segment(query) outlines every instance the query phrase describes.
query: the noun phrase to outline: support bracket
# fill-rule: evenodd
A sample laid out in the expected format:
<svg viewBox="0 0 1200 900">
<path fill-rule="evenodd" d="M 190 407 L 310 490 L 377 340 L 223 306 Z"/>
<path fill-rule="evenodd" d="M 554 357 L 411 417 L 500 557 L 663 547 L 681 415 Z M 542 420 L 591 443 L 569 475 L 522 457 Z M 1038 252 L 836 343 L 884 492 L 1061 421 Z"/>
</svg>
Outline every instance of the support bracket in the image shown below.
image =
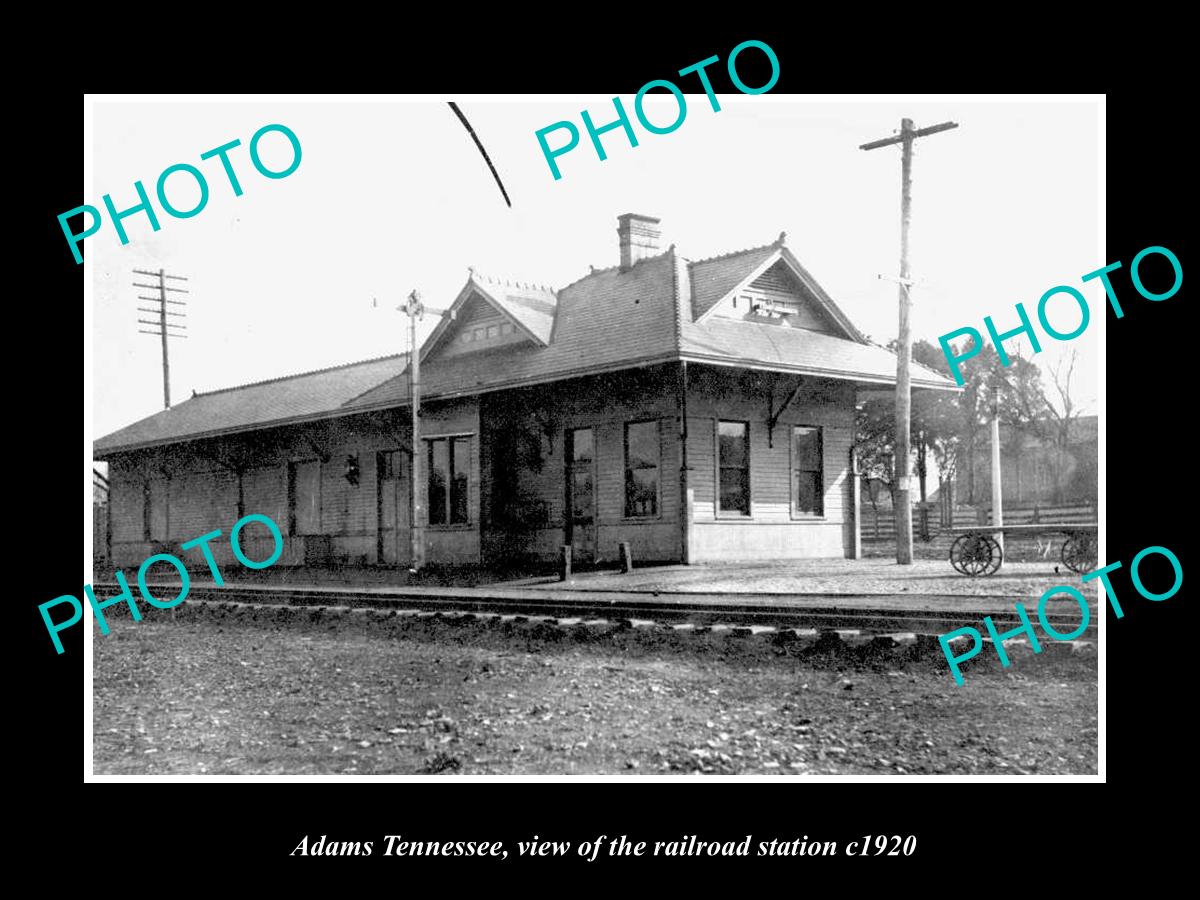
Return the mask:
<svg viewBox="0 0 1200 900">
<path fill-rule="evenodd" d="M 772 384 L 768 396 L 768 416 L 767 420 L 768 430 L 768 445 L 773 449 L 773 433 L 780 417 L 796 400 L 804 384 L 804 380 L 801 376 L 798 380 L 796 385 L 778 409 L 774 409 L 774 381 Z"/>
</svg>

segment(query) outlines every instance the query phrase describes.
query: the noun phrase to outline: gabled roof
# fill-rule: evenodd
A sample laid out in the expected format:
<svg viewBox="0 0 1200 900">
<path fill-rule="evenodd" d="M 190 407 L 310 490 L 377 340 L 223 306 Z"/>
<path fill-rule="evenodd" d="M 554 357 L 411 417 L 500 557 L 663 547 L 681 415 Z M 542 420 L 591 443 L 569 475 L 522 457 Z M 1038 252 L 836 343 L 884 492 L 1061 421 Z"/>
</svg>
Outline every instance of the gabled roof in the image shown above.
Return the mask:
<svg viewBox="0 0 1200 900">
<path fill-rule="evenodd" d="M 778 244 L 774 243 L 760 247 L 750 248 L 703 260 L 692 262 L 688 265 L 692 289 L 692 314 L 694 319 L 701 319 L 739 286 L 755 277 L 758 272 L 777 257 Z"/>
<path fill-rule="evenodd" d="M 338 412 L 342 406 L 370 388 L 386 381 L 406 368 L 408 354 L 399 354 L 198 394 L 176 405 L 101 438 L 94 443 L 94 453 L 99 459 L 109 452 L 231 433 L 319 418 Z"/>
<path fill-rule="evenodd" d="M 619 267 L 596 270 L 560 290 L 505 283 L 471 272 L 453 307 L 457 309 L 477 296 L 509 319 L 529 340 L 455 356 L 426 355 L 450 326 L 451 318 L 445 314 L 422 349 L 423 398 L 442 399 L 678 360 L 794 372 L 871 384 L 895 384 L 896 358 L 891 352 L 866 340 L 796 259 L 781 236 L 775 243 L 705 260 L 687 261 L 672 246 L 659 255 L 642 259 L 624 271 Z M 201 395 L 102 438 L 94 444 L 97 457 L 129 449 L 408 404 L 405 355 L 382 358 Z M 721 300 L 782 260 L 810 294 L 840 327 L 844 337 L 788 326 L 707 315 Z M 911 382 L 918 387 L 958 390 L 946 377 L 914 363 Z"/>
<path fill-rule="evenodd" d="M 673 273 L 675 258 L 673 248 L 658 256 L 642 259 L 625 272 L 616 267 L 595 271 L 558 291 L 552 341 L 542 348 L 529 343 L 514 344 L 446 359 L 433 356 L 421 366 L 422 396 L 454 396 L 614 369 L 663 362 L 678 358 Z M 392 406 L 408 400 L 407 378 L 398 377 L 357 399 L 352 406 L 359 409 Z"/>
<path fill-rule="evenodd" d="M 760 275 L 778 263 L 785 265 L 809 293 L 817 306 L 823 310 L 849 338 L 860 343 L 867 343 L 866 339 L 842 312 L 835 302 L 803 266 L 786 245 L 786 233 L 782 233 L 773 244 L 739 251 L 710 259 L 689 263 L 689 271 L 692 283 L 693 322 L 704 323 L 723 301 L 744 288 Z"/>
<path fill-rule="evenodd" d="M 420 358 L 422 363 L 442 339 L 457 315 L 472 298 L 477 297 L 493 308 L 536 344 L 543 347 L 549 344 L 554 325 L 557 300 L 555 291 L 540 285 L 516 283 L 486 276 L 471 269 L 468 281 L 423 345 Z"/>
</svg>

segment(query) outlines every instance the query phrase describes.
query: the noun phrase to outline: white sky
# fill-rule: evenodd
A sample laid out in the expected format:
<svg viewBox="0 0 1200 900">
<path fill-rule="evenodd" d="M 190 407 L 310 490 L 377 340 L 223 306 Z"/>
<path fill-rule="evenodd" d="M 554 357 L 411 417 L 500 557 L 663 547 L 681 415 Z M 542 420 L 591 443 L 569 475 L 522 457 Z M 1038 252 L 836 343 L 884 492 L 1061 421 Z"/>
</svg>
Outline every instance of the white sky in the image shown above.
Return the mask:
<svg viewBox="0 0 1200 900">
<path fill-rule="evenodd" d="M 458 100 L 491 156 L 514 203 L 509 210 L 473 142 L 443 100 L 411 99 L 316 102 L 290 100 L 142 102 L 98 100 L 94 107 L 93 206 L 108 192 L 119 210 L 137 203 L 132 183 L 139 178 L 152 198 L 159 173 L 173 163 L 188 162 L 204 171 L 211 191 L 208 206 L 192 219 L 172 219 L 157 206 L 161 230 L 154 234 L 142 213 L 125 220 L 131 243 L 122 247 L 109 221 L 85 245 L 94 276 L 94 436 L 100 436 L 162 409 L 159 339 L 138 333 L 134 268 L 158 269 L 189 277 L 188 340 L 171 342 L 172 400 L 202 391 L 403 351 L 405 318 L 392 309 L 415 286 L 430 306 L 448 306 L 467 279 L 467 267 L 559 288 L 617 260 L 616 216 L 635 211 L 662 218 L 663 240 L 693 259 L 772 242 L 782 229 L 797 256 L 858 327 L 882 344 L 896 335 L 896 285 L 876 278 L 898 274 L 900 153 L 895 147 L 863 152 L 857 145 L 892 134 L 906 115 L 920 127 L 953 118 L 960 128 L 919 140 L 915 145 L 911 258 L 914 276 L 927 282 L 914 293 L 914 336 L 930 340 L 992 314 L 1003 331 L 1018 324 L 1013 305 L 1022 300 L 1034 321 L 1040 294 L 1058 283 L 1080 288 L 1092 305 L 1092 325 L 1069 344 L 1043 340 L 1042 366 L 1077 347 L 1076 394 L 1088 412 L 1096 412 L 1099 324 L 1106 308 L 1098 281 L 1082 286 L 1080 276 L 1104 265 L 1098 228 L 1098 112 L 1094 101 L 984 102 L 977 100 L 856 102 L 787 97 L 721 95 L 717 114 L 703 95 L 688 95 L 688 118 L 668 136 L 648 134 L 634 121 L 640 144 L 631 149 L 620 129 L 603 135 L 608 161 L 597 160 L 578 115 L 586 107 L 598 125 L 611 120 L 611 97 L 504 102 L 488 98 Z M 247 153 L 251 134 L 269 122 L 287 124 L 302 142 L 303 160 L 291 177 L 271 181 L 255 171 Z M 554 182 L 534 136 L 535 131 L 565 118 L 583 131 L 579 147 L 558 159 L 564 178 Z M 235 198 L 217 159 L 201 162 L 199 154 L 236 138 L 243 144 L 230 154 L 245 193 Z M 262 141 L 264 161 L 277 170 L 291 160 L 285 138 L 274 133 Z M 168 181 L 172 203 L 187 210 L 197 197 L 185 174 Z M 646 104 L 651 121 L 667 123 L 675 116 L 674 100 Z M 1050 319 L 1062 332 L 1074 329 L 1077 313 L 1065 307 Z M 621 97 L 633 117 L 632 96 Z"/>
</svg>

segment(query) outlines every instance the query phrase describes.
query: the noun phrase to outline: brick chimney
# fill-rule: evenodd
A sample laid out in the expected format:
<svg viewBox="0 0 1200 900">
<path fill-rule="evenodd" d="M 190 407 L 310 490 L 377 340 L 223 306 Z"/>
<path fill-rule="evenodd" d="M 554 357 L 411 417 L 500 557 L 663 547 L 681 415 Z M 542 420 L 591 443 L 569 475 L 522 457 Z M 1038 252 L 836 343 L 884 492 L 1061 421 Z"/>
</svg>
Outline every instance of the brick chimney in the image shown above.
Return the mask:
<svg viewBox="0 0 1200 900">
<path fill-rule="evenodd" d="M 660 219 L 638 214 L 628 213 L 618 217 L 618 230 L 620 253 L 620 269 L 625 272 L 638 261 L 644 258 L 657 255 L 660 251 L 659 243 L 661 232 L 659 225 Z"/>
</svg>

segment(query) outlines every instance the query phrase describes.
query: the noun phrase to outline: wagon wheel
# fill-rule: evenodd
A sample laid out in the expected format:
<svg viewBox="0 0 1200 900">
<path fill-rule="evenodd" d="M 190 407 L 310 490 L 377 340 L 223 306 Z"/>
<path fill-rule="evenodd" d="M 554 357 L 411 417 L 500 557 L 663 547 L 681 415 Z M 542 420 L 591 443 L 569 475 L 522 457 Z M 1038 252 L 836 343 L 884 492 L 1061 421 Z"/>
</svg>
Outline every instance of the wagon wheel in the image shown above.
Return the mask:
<svg viewBox="0 0 1200 900">
<path fill-rule="evenodd" d="M 1063 544 L 1061 554 L 1062 561 L 1073 573 L 1082 574 L 1094 570 L 1098 560 L 1097 545 L 1095 538 L 1089 534 L 1081 532 L 1070 532 Z"/>
<path fill-rule="evenodd" d="M 991 553 L 991 565 L 984 571 L 983 575 L 989 575 L 993 574 L 1001 567 L 1003 559 L 1003 550 L 1000 544 L 990 535 L 983 535 L 988 543 Z"/>
<path fill-rule="evenodd" d="M 999 568 L 1002 556 L 998 543 L 986 534 L 978 533 L 970 533 L 958 537 L 953 543 L 950 549 L 950 561 L 954 569 L 963 574 L 971 577 L 990 574 Z"/>
</svg>

